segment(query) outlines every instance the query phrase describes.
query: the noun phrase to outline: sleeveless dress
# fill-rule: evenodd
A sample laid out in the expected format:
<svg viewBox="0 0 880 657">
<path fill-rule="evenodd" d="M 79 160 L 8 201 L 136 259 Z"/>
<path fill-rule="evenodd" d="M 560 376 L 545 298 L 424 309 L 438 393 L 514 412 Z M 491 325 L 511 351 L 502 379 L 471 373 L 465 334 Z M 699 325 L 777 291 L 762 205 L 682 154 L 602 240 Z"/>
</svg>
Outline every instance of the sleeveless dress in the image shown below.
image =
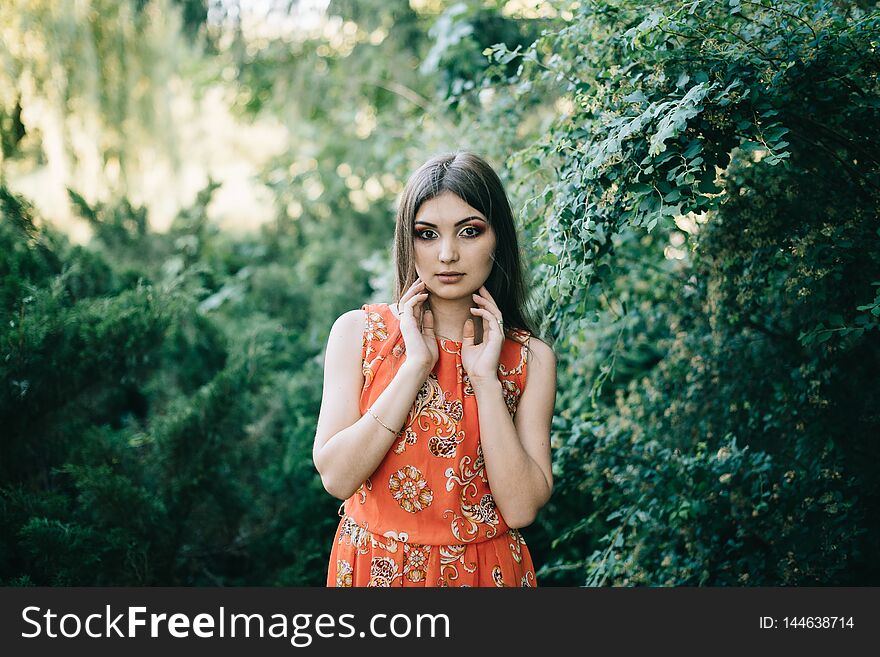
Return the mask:
<svg viewBox="0 0 880 657">
<path fill-rule="evenodd" d="M 327 578 L 327 587 L 426 587 L 537 587 L 531 555 L 519 530 L 507 526 L 493 500 L 484 466 L 475 393 L 461 362 L 461 343 L 438 337 L 439 359 L 418 394 L 401 431 L 377 469 L 339 508 L 340 520 L 331 550 Z M 361 415 L 377 399 L 406 359 L 404 342 L 397 317 L 387 303 L 364 304 L 365 318 L 362 349 L 364 384 L 360 399 Z M 498 373 L 508 411 L 513 417 L 526 379 L 529 332 L 509 329 L 500 354 Z"/>
</svg>

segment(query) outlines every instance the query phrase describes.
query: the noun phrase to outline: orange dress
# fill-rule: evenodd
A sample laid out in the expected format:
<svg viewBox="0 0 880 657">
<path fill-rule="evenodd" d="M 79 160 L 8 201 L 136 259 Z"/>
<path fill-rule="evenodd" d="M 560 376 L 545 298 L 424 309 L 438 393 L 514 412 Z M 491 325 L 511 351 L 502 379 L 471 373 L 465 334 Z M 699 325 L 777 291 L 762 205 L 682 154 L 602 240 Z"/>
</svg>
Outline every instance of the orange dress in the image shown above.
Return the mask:
<svg viewBox="0 0 880 657">
<path fill-rule="evenodd" d="M 331 551 L 327 579 L 328 587 L 465 586 L 537 586 L 531 555 L 518 529 L 508 527 L 494 502 L 485 472 L 475 394 L 461 360 L 461 343 L 438 337 L 439 359 L 417 396 L 403 427 L 378 468 L 339 508 L 340 520 Z M 361 415 L 377 399 L 405 360 L 405 346 L 397 318 L 387 303 L 364 304 L 365 318 L 362 353 L 364 384 L 360 399 Z M 508 411 L 514 415 L 526 378 L 529 332 L 509 330 L 500 355 L 498 373 Z"/>
</svg>

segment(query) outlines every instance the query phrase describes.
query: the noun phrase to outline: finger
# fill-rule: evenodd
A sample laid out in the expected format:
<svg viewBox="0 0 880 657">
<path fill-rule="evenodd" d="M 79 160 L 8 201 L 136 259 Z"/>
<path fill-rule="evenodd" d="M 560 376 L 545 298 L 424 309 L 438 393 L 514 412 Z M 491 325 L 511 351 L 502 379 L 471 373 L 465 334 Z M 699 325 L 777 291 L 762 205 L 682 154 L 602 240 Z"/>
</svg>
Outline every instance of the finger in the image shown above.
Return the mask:
<svg viewBox="0 0 880 657">
<path fill-rule="evenodd" d="M 495 302 L 494 298 L 490 293 L 484 284 L 480 289 L 481 290 L 481 294 L 494 304 Z"/>
<path fill-rule="evenodd" d="M 488 306 L 489 304 L 488 300 L 475 294 L 473 297 L 477 303 L 483 305 Z M 486 320 L 487 319 L 483 318 L 482 325 L 482 336 L 481 340 L 485 340 L 487 328 L 486 327 Z M 483 307 L 475 309 L 485 312 L 492 312 Z"/>
<path fill-rule="evenodd" d="M 401 316 L 408 316 L 415 317 L 415 306 L 422 302 L 427 297 L 427 293 L 423 293 L 419 294 L 416 294 L 406 301 L 400 309 L 401 311 Z"/>
<path fill-rule="evenodd" d="M 417 278 L 414 282 L 405 292 L 401 297 L 398 304 L 398 309 L 404 303 L 423 286 L 424 282 Z"/>
<path fill-rule="evenodd" d="M 425 309 L 423 316 L 423 332 L 426 336 L 430 337 L 434 337 L 434 331 L 433 314 L 430 309 Z"/>
<path fill-rule="evenodd" d="M 417 290 L 421 286 L 425 283 L 420 278 L 416 278 L 410 286 L 409 286 L 404 294 L 410 294 Z"/>
<path fill-rule="evenodd" d="M 472 308 L 469 310 L 473 313 L 482 317 L 482 327 L 484 339 L 487 334 L 487 331 L 491 330 L 489 326 L 491 323 L 486 317 L 493 317 L 491 313 L 485 309 L 479 308 Z"/>
<path fill-rule="evenodd" d="M 471 296 L 475 302 L 488 309 L 496 315 L 500 311 L 495 303 L 489 298 L 483 297 L 479 295 L 475 294 Z"/>
<path fill-rule="evenodd" d="M 475 333 L 474 318 L 469 318 L 464 322 L 463 333 L 463 337 L 462 341 L 464 346 L 474 346 Z"/>
<path fill-rule="evenodd" d="M 492 307 L 495 304 L 491 300 L 485 297 L 481 296 L 477 294 L 473 294 L 472 297 L 474 301 L 482 306 Z"/>
<path fill-rule="evenodd" d="M 470 308 L 471 312 L 478 314 L 483 318 L 483 325 L 484 331 L 487 330 L 487 323 L 493 331 L 499 331 L 498 316 L 488 310 L 480 308 Z"/>
</svg>

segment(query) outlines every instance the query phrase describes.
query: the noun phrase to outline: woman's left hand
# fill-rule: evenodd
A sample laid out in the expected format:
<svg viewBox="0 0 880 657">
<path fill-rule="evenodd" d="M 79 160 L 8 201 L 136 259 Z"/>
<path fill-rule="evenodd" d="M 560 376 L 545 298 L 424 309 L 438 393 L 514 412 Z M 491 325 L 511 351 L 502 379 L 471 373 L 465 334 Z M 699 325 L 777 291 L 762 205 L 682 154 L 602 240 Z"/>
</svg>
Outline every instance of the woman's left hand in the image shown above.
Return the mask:
<svg viewBox="0 0 880 657">
<path fill-rule="evenodd" d="M 476 384 L 483 380 L 489 381 L 497 379 L 500 356 L 505 337 L 499 322 L 502 318 L 502 314 L 497 305 L 485 286 L 481 286 L 478 294 L 473 294 L 472 298 L 478 303 L 479 307 L 470 309 L 472 313 L 482 318 L 483 335 L 482 342 L 478 345 L 474 344 L 476 318 L 466 320 L 463 330 L 463 339 L 461 351 L 462 364 L 472 384 Z"/>
</svg>

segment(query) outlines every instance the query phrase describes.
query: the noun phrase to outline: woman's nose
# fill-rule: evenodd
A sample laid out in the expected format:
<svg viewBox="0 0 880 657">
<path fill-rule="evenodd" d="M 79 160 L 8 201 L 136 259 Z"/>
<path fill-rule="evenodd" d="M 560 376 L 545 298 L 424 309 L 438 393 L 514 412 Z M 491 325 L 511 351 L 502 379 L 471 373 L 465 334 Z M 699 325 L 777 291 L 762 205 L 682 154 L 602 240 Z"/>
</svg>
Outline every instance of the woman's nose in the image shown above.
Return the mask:
<svg viewBox="0 0 880 657">
<path fill-rule="evenodd" d="M 441 261 L 448 262 L 456 260 L 457 256 L 456 250 L 453 243 L 449 240 L 441 241 L 440 254 L 439 256 Z"/>
</svg>

